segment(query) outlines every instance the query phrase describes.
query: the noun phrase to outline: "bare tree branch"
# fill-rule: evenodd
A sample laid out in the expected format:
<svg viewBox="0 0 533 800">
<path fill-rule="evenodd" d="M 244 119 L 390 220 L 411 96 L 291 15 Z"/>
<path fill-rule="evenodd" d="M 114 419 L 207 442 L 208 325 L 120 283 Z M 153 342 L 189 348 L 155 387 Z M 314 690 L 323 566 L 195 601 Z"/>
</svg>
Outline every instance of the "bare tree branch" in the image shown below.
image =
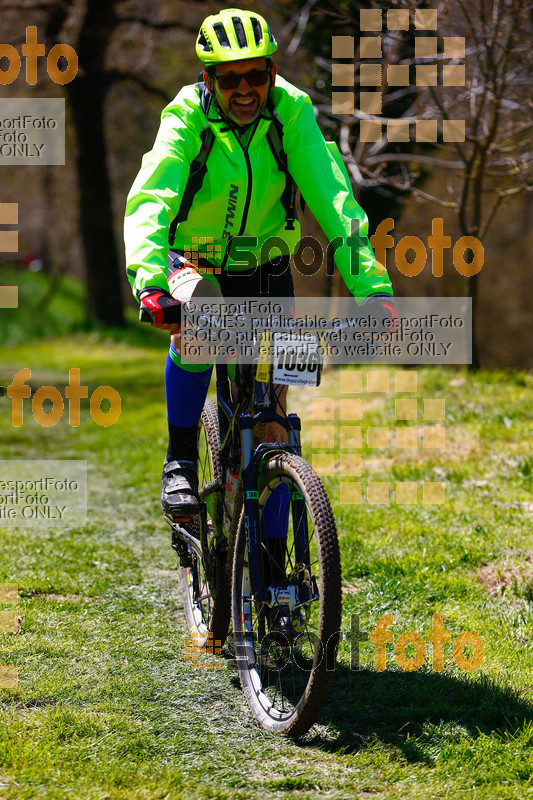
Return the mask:
<svg viewBox="0 0 533 800">
<path fill-rule="evenodd" d="M 464 168 L 465 164 L 461 161 L 447 161 L 434 157 L 420 154 L 398 153 L 383 153 L 383 155 L 374 156 L 370 156 L 365 159 L 365 164 L 370 165 L 385 162 L 412 162 L 431 165 L 437 167 L 455 170 Z"/>
<path fill-rule="evenodd" d="M 310 13 L 317 0 L 307 0 L 307 1 L 299 13 L 296 25 L 296 31 L 287 49 L 287 54 L 291 55 L 295 53 L 299 45 L 309 18 Z"/>
<path fill-rule="evenodd" d="M 122 81 L 129 81 L 137 85 L 146 92 L 161 99 L 166 103 L 168 103 L 172 100 L 172 96 L 167 93 L 162 89 L 146 81 L 137 74 L 124 73 L 118 70 L 111 70 L 107 73 L 108 79 L 110 84 Z"/>
<path fill-rule="evenodd" d="M 416 187 L 411 188 L 412 195 L 423 198 L 435 203 L 441 207 L 446 208 L 457 209 L 458 205 L 456 201 L 445 201 L 441 198 L 435 196 L 423 191 Z"/>
<path fill-rule="evenodd" d="M 127 16 L 118 16 L 118 23 L 136 23 L 151 29 L 158 30 L 173 30 L 178 29 L 197 34 L 198 32 L 198 27 L 189 25 L 183 21 L 156 21 L 145 17 Z"/>
</svg>

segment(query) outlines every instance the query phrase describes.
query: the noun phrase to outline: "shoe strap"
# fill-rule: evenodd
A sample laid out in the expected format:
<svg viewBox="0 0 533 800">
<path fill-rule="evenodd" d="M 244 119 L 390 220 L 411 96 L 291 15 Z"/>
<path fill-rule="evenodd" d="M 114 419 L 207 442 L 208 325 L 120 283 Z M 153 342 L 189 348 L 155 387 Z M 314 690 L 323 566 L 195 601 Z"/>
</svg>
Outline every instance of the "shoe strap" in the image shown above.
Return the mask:
<svg viewBox="0 0 533 800">
<path fill-rule="evenodd" d="M 175 471 L 187 472 L 191 472 L 196 475 L 197 466 L 197 462 L 188 460 L 179 460 L 181 461 L 173 460 L 175 461 L 165 462 L 163 469 L 163 475 L 169 474 Z"/>
</svg>

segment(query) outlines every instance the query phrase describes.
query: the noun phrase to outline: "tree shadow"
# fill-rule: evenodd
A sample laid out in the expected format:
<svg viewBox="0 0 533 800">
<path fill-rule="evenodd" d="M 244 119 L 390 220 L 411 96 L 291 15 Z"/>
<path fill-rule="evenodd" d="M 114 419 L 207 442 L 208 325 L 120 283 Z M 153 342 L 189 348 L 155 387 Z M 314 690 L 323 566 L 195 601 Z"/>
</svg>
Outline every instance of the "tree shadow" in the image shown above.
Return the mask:
<svg viewBox="0 0 533 800">
<path fill-rule="evenodd" d="M 473 738 L 494 733 L 513 735 L 526 724 L 533 722 L 533 704 L 522 698 L 514 689 L 501 687 L 484 675 L 474 680 L 463 675 L 457 677 L 422 669 L 416 672 L 390 671 L 352 670 L 338 664 L 326 706 L 319 721 L 328 724 L 327 734 L 312 729 L 301 746 L 313 746 L 329 751 L 358 752 L 376 740 L 399 749 L 407 760 L 434 764 L 420 745 L 420 738 L 428 739 L 428 726 L 457 725 L 457 731 L 451 731 L 452 738 L 458 738 L 464 732 Z"/>
</svg>

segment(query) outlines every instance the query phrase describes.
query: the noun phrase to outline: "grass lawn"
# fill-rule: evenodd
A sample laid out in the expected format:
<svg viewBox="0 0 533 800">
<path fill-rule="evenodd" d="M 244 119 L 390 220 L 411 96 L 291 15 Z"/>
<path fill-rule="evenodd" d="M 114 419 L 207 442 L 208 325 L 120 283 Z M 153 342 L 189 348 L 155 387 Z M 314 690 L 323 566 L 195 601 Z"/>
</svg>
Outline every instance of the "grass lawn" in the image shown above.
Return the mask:
<svg viewBox="0 0 533 800">
<path fill-rule="evenodd" d="M 431 368 L 417 370 L 417 392 L 399 397 L 418 397 L 418 425 L 422 427 L 423 399 L 445 399 L 445 448 L 363 447 L 362 479 L 340 477 L 341 399 L 358 397 L 340 394 L 339 370 L 326 371 L 319 389 L 292 392 L 291 407 L 303 415 L 306 457 L 331 454 L 336 474 L 324 478 L 334 507 L 342 552 L 344 589 L 343 630 L 347 635 L 358 617 L 361 630 L 371 631 L 385 612 L 393 613 L 394 644 L 387 646 L 387 670 L 374 670 L 374 646 L 365 640 L 360 646 L 360 669 L 355 669 L 355 648 L 345 636 L 330 697 L 318 724 L 299 744 L 261 731 L 251 719 L 230 662 L 217 672 L 193 670 L 182 654 L 186 632 L 177 581 L 176 560 L 158 504 L 160 471 L 166 443 L 163 374 L 165 339 L 150 334 L 144 347 L 138 333 L 111 338 L 95 332 L 39 341 L 21 341 L 2 351 L 0 385 L 7 386 L 18 369 L 31 367 L 31 386 L 66 386 L 70 367 L 78 367 L 90 394 L 100 385 L 112 385 L 123 399 L 120 419 L 107 429 L 93 422 L 85 399 L 79 428 L 69 426 L 67 412 L 53 428 L 36 424 L 27 399 L 23 426 L 11 427 L 11 400 L 0 397 L 1 459 L 61 458 L 87 460 L 89 493 L 88 525 L 81 527 L 0 527 L 0 581 L 19 584 L 20 633 L 0 633 L 0 664 L 19 667 L 18 688 L 0 690 L 0 798 L 64 800 L 299 797 L 360 798 L 533 798 L 533 376 L 525 373 L 477 373 Z M 474 631 L 484 642 L 484 661 L 470 673 L 458 668 L 446 643 L 442 671 L 433 670 L 428 635 L 434 613 L 440 613 L 453 641 L 464 630 Z M 395 428 L 394 368 L 388 368 L 391 392 L 362 392 L 363 443 L 368 428 Z M 403 671 L 393 649 L 401 632 L 416 630 L 427 644 L 427 662 L 416 671 Z M 369 483 L 389 483 L 390 503 L 340 503 L 340 481 L 362 482 L 363 500 Z M 312 398 L 333 398 L 338 421 L 315 424 L 332 428 L 337 439 L 311 441 Z M 445 484 L 445 503 L 424 504 L 422 482 Z M 394 503 L 399 482 L 416 485 L 417 504 Z"/>
</svg>

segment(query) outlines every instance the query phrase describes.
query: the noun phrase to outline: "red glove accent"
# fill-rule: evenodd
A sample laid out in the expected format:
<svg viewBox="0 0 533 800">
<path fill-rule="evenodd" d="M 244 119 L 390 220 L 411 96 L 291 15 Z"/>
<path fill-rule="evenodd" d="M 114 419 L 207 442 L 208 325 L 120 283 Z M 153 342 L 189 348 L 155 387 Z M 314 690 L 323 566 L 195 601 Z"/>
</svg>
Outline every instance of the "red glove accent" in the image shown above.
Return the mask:
<svg viewBox="0 0 533 800">
<path fill-rule="evenodd" d="M 145 294 L 141 293 L 140 302 L 141 319 L 144 313 L 150 315 L 152 322 L 156 324 L 179 324 L 181 321 L 181 306 L 180 302 L 169 294 L 162 291 L 157 291 Z"/>
<path fill-rule="evenodd" d="M 397 311 L 392 301 L 387 301 L 383 299 L 379 301 L 381 306 L 389 312 L 391 319 L 390 329 L 389 330 L 390 334 L 394 334 L 397 329 L 397 324 L 398 316 Z"/>
<path fill-rule="evenodd" d="M 398 315 L 392 298 L 388 296 L 384 297 L 379 295 L 374 297 L 370 295 L 363 305 L 363 310 L 368 312 L 377 322 L 377 334 L 382 335 L 394 334 L 396 332 Z M 384 323 L 387 319 L 387 324 Z"/>
</svg>

